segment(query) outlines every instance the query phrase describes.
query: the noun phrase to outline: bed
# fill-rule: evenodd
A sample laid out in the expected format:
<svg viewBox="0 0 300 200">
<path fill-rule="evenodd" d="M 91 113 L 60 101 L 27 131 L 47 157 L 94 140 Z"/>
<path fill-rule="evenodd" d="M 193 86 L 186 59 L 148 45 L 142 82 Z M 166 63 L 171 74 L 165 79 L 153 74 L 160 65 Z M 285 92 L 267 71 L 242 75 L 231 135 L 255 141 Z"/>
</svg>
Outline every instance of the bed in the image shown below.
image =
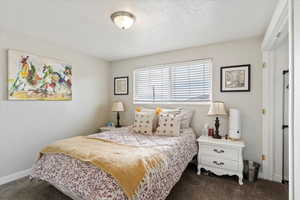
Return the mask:
<svg viewBox="0 0 300 200">
<path fill-rule="evenodd" d="M 173 186 L 178 182 L 183 172 L 188 164 L 197 153 L 196 136 L 191 128 L 181 130 L 181 134 L 177 137 L 157 136 L 152 136 L 137 134 L 130 128 L 112 131 L 108 131 L 91 135 L 89 137 L 112 141 L 116 143 L 144 147 L 150 147 L 159 151 L 163 154 L 165 159 L 163 166 L 151 171 L 140 185 L 138 194 L 133 199 L 146 200 L 161 200 L 166 199 Z M 62 192 L 68 196 L 75 200 L 125 200 L 129 199 L 113 176 L 87 162 L 82 161 L 63 154 L 43 154 L 34 164 L 31 177 L 48 182 Z"/>
</svg>

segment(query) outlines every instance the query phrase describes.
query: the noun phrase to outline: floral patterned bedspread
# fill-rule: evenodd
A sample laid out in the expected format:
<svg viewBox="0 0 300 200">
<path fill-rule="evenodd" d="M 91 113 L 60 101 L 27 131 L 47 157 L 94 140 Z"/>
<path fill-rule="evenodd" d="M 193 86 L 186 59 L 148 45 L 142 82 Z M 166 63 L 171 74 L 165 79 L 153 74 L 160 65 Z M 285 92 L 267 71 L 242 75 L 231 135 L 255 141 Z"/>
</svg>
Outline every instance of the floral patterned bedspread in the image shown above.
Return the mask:
<svg viewBox="0 0 300 200">
<path fill-rule="evenodd" d="M 188 163 L 189 163 L 197 152 L 196 137 L 192 129 L 185 129 L 179 137 L 151 136 L 136 134 L 129 128 L 115 131 L 106 132 L 90 135 L 90 137 L 95 137 L 113 141 L 117 143 L 151 147 L 155 148 L 166 156 L 165 164 L 161 168 L 156 168 L 149 172 L 140 186 L 139 191 L 135 199 L 142 200 L 164 200 L 168 195 L 172 188 L 179 180 Z M 81 161 L 62 154 L 46 154 L 34 164 L 31 177 L 43 180 L 48 182 L 67 195 L 76 200 L 127 200 L 127 197 L 119 186 L 116 180 L 109 174 L 86 162 Z"/>
</svg>

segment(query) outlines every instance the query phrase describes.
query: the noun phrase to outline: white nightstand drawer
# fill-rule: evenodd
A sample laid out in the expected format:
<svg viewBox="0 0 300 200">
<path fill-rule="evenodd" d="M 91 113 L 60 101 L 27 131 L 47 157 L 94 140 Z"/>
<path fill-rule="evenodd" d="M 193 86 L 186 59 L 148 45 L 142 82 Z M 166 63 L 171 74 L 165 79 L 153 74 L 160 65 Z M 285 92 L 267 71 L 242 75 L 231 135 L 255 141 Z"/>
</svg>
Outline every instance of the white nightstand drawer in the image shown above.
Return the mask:
<svg viewBox="0 0 300 200">
<path fill-rule="evenodd" d="M 201 159 L 201 164 L 204 165 L 210 166 L 216 168 L 224 169 L 237 170 L 238 168 L 238 162 L 230 160 L 221 159 L 214 157 L 206 156 L 202 156 Z"/>
<path fill-rule="evenodd" d="M 201 144 L 200 142 L 199 147 L 199 153 L 200 151 L 202 155 L 203 154 L 208 155 L 220 158 L 232 160 L 237 161 L 238 159 L 238 151 L 234 149 L 225 148 L 220 146 L 215 145 L 211 145 Z"/>
</svg>

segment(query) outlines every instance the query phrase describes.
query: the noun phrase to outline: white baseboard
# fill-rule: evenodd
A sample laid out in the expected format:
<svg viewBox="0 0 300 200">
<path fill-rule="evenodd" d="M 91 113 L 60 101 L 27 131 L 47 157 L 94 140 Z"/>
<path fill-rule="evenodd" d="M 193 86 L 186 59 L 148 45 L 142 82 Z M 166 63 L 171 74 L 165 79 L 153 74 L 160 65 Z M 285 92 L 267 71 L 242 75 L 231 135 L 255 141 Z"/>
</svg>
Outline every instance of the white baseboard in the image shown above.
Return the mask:
<svg viewBox="0 0 300 200">
<path fill-rule="evenodd" d="M 29 169 L 25 169 L 27 170 L 17 172 L 3 177 L 0 177 L 0 185 L 2 185 L 10 182 L 24 177 L 29 175 L 31 172 L 31 168 Z"/>
<path fill-rule="evenodd" d="M 282 180 L 282 176 L 277 174 L 274 174 L 273 177 L 273 181 L 278 182 L 280 182 L 280 184 Z M 288 180 L 288 177 L 284 177 L 285 180 Z"/>
<path fill-rule="evenodd" d="M 281 175 L 275 174 L 270 178 L 266 178 L 264 175 L 264 173 L 260 172 L 259 171 L 258 178 L 267 180 L 281 183 L 282 179 Z M 285 177 L 285 180 L 288 180 L 288 177 Z"/>
<path fill-rule="evenodd" d="M 264 174 L 260 171 L 259 170 L 258 177 L 260 179 L 265 179 Z"/>
</svg>

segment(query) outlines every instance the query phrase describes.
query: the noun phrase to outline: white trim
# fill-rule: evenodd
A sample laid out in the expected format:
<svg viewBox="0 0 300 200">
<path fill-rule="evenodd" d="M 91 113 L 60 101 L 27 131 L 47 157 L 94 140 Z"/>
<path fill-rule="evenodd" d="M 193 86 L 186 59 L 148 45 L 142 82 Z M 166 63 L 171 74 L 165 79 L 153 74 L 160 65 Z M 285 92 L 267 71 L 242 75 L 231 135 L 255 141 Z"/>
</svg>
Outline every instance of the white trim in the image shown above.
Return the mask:
<svg viewBox="0 0 300 200">
<path fill-rule="evenodd" d="M 278 3 L 269 26 L 266 33 L 262 44 L 263 58 L 264 63 L 265 67 L 263 70 L 263 108 L 266 109 L 266 113 L 263 117 L 263 128 L 262 132 L 263 142 L 262 153 L 266 156 L 266 160 L 262 161 L 262 176 L 264 179 L 273 180 L 274 157 L 274 125 L 275 127 L 274 108 L 275 104 L 274 99 L 275 87 L 274 89 L 275 77 L 274 70 L 275 66 L 274 61 L 274 50 L 288 32 L 287 30 L 288 24 L 288 0 L 280 0 Z"/>
<path fill-rule="evenodd" d="M 268 180 L 272 180 L 273 174 L 273 148 L 274 140 L 273 136 L 274 124 L 274 87 L 274 61 L 273 52 L 263 52 L 263 59 L 265 64 L 265 68 L 263 70 L 263 108 L 267 111 L 263 116 L 263 135 L 262 137 L 263 141 L 262 154 L 266 156 L 267 159 L 262 161 L 262 177 Z"/>
<path fill-rule="evenodd" d="M 16 180 L 24 177 L 29 175 L 30 174 L 32 169 L 31 168 L 29 169 L 25 169 L 27 170 L 17 172 L 3 177 L 0 177 L 0 185 L 2 185 Z"/>
<path fill-rule="evenodd" d="M 281 36 L 288 33 L 288 28 L 287 30 L 288 22 L 288 0 L 280 0 L 277 5 L 276 10 L 275 10 L 271 21 L 265 34 L 265 36 L 262 45 L 262 50 L 264 51 L 268 51 L 273 50 L 278 43 L 278 39 L 282 38 Z"/>
<path fill-rule="evenodd" d="M 210 105 L 211 103 L 211 101 L 207 102 L 133 102 L 134 105 L 152 105 L 150 104 L 155 105 Z"/>
<path fill-rule="evenodd" d="M 273 177 L 273 181 L 281 183 L 282 182 L 282 178 L 281 174 L 274 174 Z M 283 178 L 286 180 L 288 180 L 288 177 L 286 176 Z"/>
<path fill-rule="evenodd" d="M 288 4 L 289 8 L 289 61 L 289 76 L 290 74 L 289 83 L 289 114 L 289 200 L 294 200 L 295 196 L 295 191 L 294 170 L 294 119 L 294 2 L 293 0 L 289 0 Z"/>
</svg>

